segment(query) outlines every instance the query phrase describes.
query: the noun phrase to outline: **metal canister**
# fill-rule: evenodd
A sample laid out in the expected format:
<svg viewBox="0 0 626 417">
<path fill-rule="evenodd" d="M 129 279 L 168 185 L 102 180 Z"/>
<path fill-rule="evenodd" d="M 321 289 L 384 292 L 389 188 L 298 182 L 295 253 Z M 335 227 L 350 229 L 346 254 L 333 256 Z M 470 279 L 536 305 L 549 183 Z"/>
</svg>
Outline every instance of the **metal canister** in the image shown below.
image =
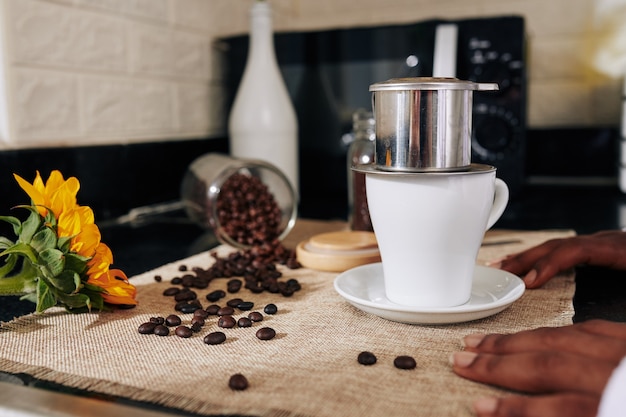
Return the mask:
<svg viewBox="0 0 626 417">
<path fill-rule="evenodd" d="M 467 170 L 471 163 L 471 140 L 473 91 L 498 90 L 498 85 L 494 83 L 478 83 L 451 78 L 416 77 L 412 78 L 398 78 L 372 84 L 369 89 L 372 93 L 372 99 L 376 128 L 375 165 L 379 170 L 421 172 Z"/>
</svg>

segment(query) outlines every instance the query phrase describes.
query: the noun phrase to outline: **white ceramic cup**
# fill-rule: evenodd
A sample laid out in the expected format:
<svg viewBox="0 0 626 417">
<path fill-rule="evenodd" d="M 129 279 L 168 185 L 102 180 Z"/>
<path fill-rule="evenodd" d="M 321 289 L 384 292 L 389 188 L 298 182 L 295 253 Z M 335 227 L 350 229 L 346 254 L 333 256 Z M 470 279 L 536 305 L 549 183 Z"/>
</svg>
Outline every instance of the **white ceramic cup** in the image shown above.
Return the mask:
<svg viewBox="0 0 626 417">
<path fill-rule="evenodd" d="M 404 173 L 379 171 L 374 168 L 365 169 L 367 198 L 371 218 L 381 255 L 386 293 L 389 300 L 400 305 L 420 307 L 451 307 L 464 304 L 470 299 L 476 259 L 485 231 L 497 221 L 505 210 L 509 197 L 509 191 L 506 183 L 496 177 L 496 168 L 487 165 L 473 164 L 468 171 L 441 173 Z"/>
</svg>

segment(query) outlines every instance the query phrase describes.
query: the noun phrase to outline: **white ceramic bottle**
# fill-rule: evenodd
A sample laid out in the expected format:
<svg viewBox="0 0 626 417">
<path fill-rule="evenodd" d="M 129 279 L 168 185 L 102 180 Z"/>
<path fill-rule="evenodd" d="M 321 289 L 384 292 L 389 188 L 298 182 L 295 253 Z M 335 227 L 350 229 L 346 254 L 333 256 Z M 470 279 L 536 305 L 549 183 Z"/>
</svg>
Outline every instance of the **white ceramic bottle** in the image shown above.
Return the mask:
<svg viewBox="0 0 626 417">
<path fill-rule="evenodd" d="M 272 24 L 272 9 L 266 0 L 257 0 L 250 9 L 250 41 L 246 65 L 229 118 L 228 124 L 231 155 L 235 157 L 259 159 L 269 162 L 274 165 L 286 175 L 296 192 L 299 188 L 298 165 L 298 124 L 295 110 L 279 68 L 274 47 Z"/>
</svg>

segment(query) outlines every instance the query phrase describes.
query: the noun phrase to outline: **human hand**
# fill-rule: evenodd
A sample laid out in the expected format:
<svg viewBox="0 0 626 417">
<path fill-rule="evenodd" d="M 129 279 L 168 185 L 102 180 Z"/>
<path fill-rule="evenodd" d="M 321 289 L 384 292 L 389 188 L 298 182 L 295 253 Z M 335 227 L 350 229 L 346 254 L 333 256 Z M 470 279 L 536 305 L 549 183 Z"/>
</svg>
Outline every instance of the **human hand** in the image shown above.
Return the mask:
<svg viewBox="0 0 626 417">
<path fill-rule="evenodd" d="M 626 270 L 626 233 L 622 231 L 604 231 L 592 234 L 549 240 L 539 245 L 519 253 L 510 255 L 500 260 L 491 262 L 487 265 L 508 271 L 518 276 L 522 276 L 527 288 L 537 288 L 559 273 L 581 264 Z"/>
<path fill-rule="evenodd" d="M 626 353 L 626 324 L 594 320 L 564 327 L 535 329 L 508 335 L 493 334 L 489 335 L 474 334 L 464 337 L 464 351 L 454 353 L 451 357 L 452 370 L 457 374 L 471 380 L 534 395 L 530 396 L 512 395 L 501 398 L 482 398 L 474 402 L 474 409 L 479 417 L 554 417 L 558 416 L 581 417 L 591 417 L 596 416 L 603 391 L 612 373 Z"/>
</svg>

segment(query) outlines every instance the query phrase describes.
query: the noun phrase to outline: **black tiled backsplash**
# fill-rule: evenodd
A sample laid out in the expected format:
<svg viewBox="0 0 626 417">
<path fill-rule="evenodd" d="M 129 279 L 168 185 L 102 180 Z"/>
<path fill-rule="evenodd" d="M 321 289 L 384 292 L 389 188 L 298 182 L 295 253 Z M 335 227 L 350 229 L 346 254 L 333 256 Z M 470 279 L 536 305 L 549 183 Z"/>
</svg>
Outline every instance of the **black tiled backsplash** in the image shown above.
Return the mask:
<svg viewBox="0 0 626 417">
<path fill-rule="evenodd" d="M 12 174 L 16 173 L 31 183 L 38 169 L 45 181 L 53 169 L 59 169 L 65 177 L 76 176 L 82 185 L 78 195 L 78 204 L 90 206 L 94 210 L 97 221 L 114 218 L 127 212 L 131 208 L 178 199 L 181 180 L 189 163 L 202 154 L 210 152 L 228 152 L 228 141 L 224 137 L 215 139 L 189 140 L 122 145 L 33 149 L 4 151 L 0 152 L 0 214 L 6 215 L 11 207 L 20 204 L 29 204 L 29 199 L 16 183 Z"/>
</svg>

